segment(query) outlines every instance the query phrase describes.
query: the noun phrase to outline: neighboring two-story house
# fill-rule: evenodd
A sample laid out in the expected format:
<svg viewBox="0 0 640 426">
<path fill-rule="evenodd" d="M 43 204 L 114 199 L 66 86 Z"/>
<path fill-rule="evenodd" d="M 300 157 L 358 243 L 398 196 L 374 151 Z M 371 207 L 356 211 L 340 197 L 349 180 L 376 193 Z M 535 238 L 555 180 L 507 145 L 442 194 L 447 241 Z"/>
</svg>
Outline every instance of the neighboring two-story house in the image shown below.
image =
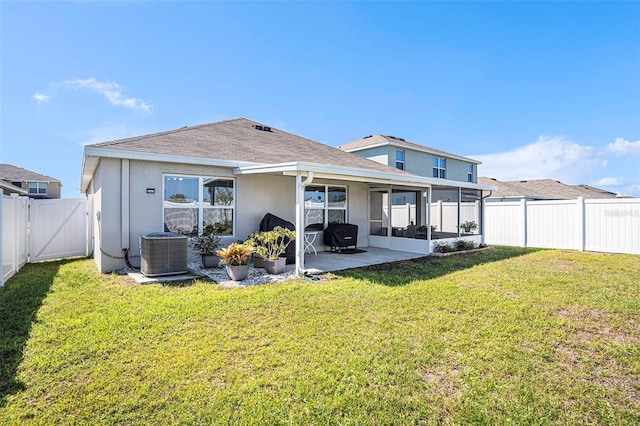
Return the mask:
<svg viewBox="0 0 640 426">
<path fill-rule="evenodd" d="M 3 181 L 2 190 L 5 195 L 16 193 L 23 195 L 27 195 L 32 198 L 49 199 L 54 199 L 61 198 L 61 191 L 62 183 L 57 179 L 15 166 L 8 164 L 0 164 L 0 180 Z"/>
<path fill-rule="evenodd" d="M 477 166 L 481 163 L 477 160 L 410 142 L 398 137 L 374 134 L 338 147 L 344 151 L 353 153 L 377 162 L 422 176 L 466 182 L 477 183 Z"/>
<path fill-rule="evenodd" d="M 463 234 L 476 235 L 480 233 L 481 224 L 482 200 L 489 192 L 473 188 L 477 181 L 477 177 L 479 161 L 456 154 L 414 143 L 398 137 L 378 134 L 373 134 L 340 146 L 339 148 L 385 165 L 417 175 L 432 179 L 433 184 L 428 191 L 407 190 L 396 187 L 392 188 L 388 196 L 391 207 L 392 236 L 397 237 L 420 238 L 424 233 L 426 225 L 430 224 L 432 239 L 455 237 Z M 387 196 L 382 191 L 380 195 L 372 193 L 372 198 L 379 198 L 382 204 L 386 203 Z M 455 185 L 454 182 L 463 182 L 468 185 Z M 388 216 L 388 206 L 382 216 Z M 389 230 L 381 229 L 381 236 Z"/>
</svg>

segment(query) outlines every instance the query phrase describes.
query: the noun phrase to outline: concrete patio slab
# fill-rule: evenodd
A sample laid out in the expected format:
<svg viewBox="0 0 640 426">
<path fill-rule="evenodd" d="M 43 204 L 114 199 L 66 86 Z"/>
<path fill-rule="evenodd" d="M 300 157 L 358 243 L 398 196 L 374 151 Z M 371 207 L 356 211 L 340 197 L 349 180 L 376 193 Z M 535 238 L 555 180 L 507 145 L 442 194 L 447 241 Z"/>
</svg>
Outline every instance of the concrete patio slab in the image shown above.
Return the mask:
<svg viewBox="0 0 640 426">
<path fill-rule="evenodd" d="M 371 247 L 362 247 L 366 252 L 361 253 L 345 254 L 325 252 L 320 252 L 316 255 L 312 254 L 305 254 L 305 261 L 306 273 L 313 275 L 366 266 L 410 259 L 425 257 L 425 254 L 414 253 L 399 251 L 394 251 L 386 249 Z"/>
</svg>

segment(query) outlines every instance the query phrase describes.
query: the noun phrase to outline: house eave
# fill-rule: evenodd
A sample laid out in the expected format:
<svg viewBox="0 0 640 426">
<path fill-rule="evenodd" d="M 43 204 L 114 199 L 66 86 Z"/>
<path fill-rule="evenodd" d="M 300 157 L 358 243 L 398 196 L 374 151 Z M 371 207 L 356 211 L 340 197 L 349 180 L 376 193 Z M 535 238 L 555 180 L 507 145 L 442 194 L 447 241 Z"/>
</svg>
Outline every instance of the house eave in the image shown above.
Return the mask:
<svg viewBox="0 0 640 426">
<path fill-rule="evenodd" d="M 148 161 L 214 166 L 221 167 L 236 168 L 242 166 L 254 165 L 258 163 L 240 161 L 198 157 L 155 153 L 126 150 L 120 150 L 88 146 L 84 150 L 80 192 L 85 193 L 101 158 L 109 158 Z"/>
</svg>

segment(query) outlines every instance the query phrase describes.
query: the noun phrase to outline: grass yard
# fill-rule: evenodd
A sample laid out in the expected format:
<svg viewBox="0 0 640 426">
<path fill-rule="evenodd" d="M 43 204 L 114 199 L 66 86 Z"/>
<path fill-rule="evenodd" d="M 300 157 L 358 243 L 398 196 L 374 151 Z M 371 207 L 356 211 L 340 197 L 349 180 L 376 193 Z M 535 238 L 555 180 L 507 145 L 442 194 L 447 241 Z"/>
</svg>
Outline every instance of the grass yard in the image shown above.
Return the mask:
<svg viewBox="0 0 640 426">
<path fill-rule="evenodd" d="M 499 247 L 469 255 L 417 260 L 342 272 L 319 282 L 301 280 L 231 289 L 200 281 L 181 286 L 137 285 L 125 277 L 98 274 L 90 259 L 29 265 L 0 289 L 0 424 L 367 424 L 640 424 L 640 256 Z"/>
</svg>

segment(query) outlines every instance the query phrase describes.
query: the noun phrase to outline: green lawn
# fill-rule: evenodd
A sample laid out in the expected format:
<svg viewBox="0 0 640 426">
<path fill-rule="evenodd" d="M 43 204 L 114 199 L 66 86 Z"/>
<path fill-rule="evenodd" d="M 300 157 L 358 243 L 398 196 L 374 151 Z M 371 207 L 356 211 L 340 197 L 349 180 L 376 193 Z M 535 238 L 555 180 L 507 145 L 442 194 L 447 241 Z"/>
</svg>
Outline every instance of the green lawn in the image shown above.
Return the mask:
<svg viewBox="0 0 640 426">
<path fill-rule="evenodd" d="M 366 424 L 640 424 L 640 256 L 498 247 L 469 255 L 409 261 L 339 273 L 318 282 L 298 280 L 230 290 L 205 281 L 180 286 L 136 285 L 126 277 L 98 274 L 90 259 L 29 265 L 0 289 L 0 424 Z"/>
</svg>

